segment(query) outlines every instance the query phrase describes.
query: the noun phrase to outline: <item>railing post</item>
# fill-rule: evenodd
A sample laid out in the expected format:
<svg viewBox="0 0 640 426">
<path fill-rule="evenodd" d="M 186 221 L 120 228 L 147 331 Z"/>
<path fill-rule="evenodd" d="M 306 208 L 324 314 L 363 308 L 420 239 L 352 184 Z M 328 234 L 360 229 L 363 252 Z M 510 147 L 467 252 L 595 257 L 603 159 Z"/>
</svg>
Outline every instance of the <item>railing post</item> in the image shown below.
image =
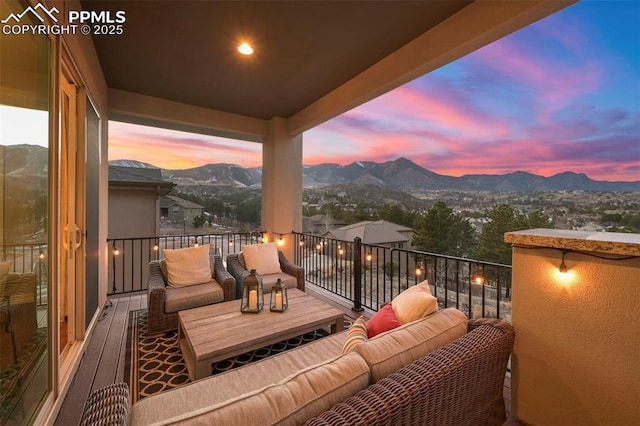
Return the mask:
<svg viewBox="0 0 640 426">
<path fill-rule="evenodd" d="M 362 267 L 361 244 L 361 238 L 357 237 L 354 240 L 354 289 L 353 293 L 354 297 L 354 306 L 352 310 L 358 312 L 364 311 L 363 310 L 361 302 L 362 294 Z"/>
</svg>

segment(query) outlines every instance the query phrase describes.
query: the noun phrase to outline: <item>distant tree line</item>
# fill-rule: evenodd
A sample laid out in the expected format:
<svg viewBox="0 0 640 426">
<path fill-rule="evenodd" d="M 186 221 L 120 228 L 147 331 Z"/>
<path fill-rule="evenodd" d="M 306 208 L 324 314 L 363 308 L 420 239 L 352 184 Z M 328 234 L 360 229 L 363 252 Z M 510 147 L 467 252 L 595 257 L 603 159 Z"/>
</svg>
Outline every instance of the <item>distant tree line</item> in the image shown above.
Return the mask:
<svg viewBox="0 0 640 426">
<path fill-rule="evenodd" d="M 495 205 L 488 214 L 488 221 L 484 225 L 479 235 L 467 218 L 460 214 L 455 212 L 443 202 L 438 201 L 424 214 L 416 216 L 413 223 L 413 228 L 416 232 L 412 244 L 417 250 L 446 255 L 471 258 L 479 260 L 504 264 L 511 264 L 512 254 L 510 244 L 504 242 L 504 234 L 508 232 L 536 228 L 554 228 L 551 219 L 539 211 L 535 211 L 525 214 L 505 204 Z"/>
<path fill-rule="evenodd" d="M 204 207 L 204 211 L 214 216 L 235 224 L 237 226 L 251 228 L 258 227 L 261 221 L 261 195 L 259 191 L 251 190 L 253 191 L 222 193 L 211 195 L 199 195 L 187 192 L 173 191 L 172 194 L 183 199 L 196 203 Z M 208 222 L 206 217 L 204 215 L 194 218 L 192 225 L 195 228 L 199 228 Z"/>
<path fill-rule="evenodd" d="M 539 209 L 526 213 L 508 204 L 494 204 L 488 212 L 474 211 L 456 212 L 443 201 L 437 201 L 426 211 L 422 210 L 408 199 L 391 199 L 394 194 L 382 191 L 378 194 L 370 191 L 354 197 L 341 190 L 321 195 L 305 193 L 307 203 L 320 203 L 324 200 L 325 204 L 320 207 L 305 205 L 302 213 L 308 217 L 319 213 L 350 224 L 365 220 L 385 220 L 412 228 L 416 231 L 412 244 L 417 250 L 511 265 L 512 249 L 510 244 L 504 242 L 504 233 L 527 229 L 554 227 L 552 219 Z M 239 226 L 258 227 L 261 219 L 261 191 L 252 189 L 218 194 L 211 196 L 177 192 L 177 196 L 205 206 L 205 211 L 220 218 L 235 221 Z M 640 215 L 634 211 L 627 213 L 607 213 L 608 209 L 616 207 L 604 204 L 599 206 L 601 223 L 607 226 L 607 230 L 622 232 L 638 232 L 640 228 Z M 488 218 L 479 233 L 470 222 L 470 219 Z M 198 227 L 205 223 L 204 218 L 194 221 L 194 227 Z M 388 202 L 380 200 L 376 196 L 384 197 Z M 327 204 L 326 199 L 334 200 Z"/>
</svg>

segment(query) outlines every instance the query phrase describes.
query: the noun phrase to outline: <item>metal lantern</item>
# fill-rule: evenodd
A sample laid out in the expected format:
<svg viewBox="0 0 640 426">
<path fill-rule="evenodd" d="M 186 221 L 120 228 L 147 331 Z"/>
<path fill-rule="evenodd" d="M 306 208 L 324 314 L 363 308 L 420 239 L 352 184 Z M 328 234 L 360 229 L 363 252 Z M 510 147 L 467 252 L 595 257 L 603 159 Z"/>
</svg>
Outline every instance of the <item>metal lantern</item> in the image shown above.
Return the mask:
<svg viewBox="0 0 640 426">
<path fill-rule="evenodd" d="M 252 269 L 247 277 L 243 281 L 243 287 L 241 308 L 241 312 L 246 313 L 258 313 L 263 309 L 264 301 L 262 281 L 256 274 L 256 270 Z"/>
<path fill-rule="evenodd" d="M 282 282 L 280 278 L 278 278 L 276 283 L 272 287 L 271 291 L 271 295 L 270 310 L 273 312 L 284 312 L 288 308 L 288 304 L 287 289 L 286 284 Z"/>
</svg>

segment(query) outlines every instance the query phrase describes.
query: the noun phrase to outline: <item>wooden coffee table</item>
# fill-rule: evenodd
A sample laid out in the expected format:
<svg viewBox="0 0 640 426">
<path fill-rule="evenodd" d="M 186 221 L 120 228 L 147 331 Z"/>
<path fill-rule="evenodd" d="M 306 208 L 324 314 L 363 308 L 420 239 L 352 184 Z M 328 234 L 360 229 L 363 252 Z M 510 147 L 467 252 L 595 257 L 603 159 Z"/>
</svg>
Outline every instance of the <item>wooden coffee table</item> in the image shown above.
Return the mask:
<svg viewBox="0 0 640 426">
<path fill-rule="evenodd" d="M 265 307 L 259 314 L 240 313 L 240 299 L 187 310 L 179 312 L 179 343 L 191 381 L 210 376 L 212 371 L 211 364 L 234 356 L 319 329 L 330 325 L 332 334 L 344 329 L 343 312 L 297 289 L 288 289 L 289 308 L 283 313 L 271 312 L 268 307 L 269 295 L 265 294 Z"/>
</svg>

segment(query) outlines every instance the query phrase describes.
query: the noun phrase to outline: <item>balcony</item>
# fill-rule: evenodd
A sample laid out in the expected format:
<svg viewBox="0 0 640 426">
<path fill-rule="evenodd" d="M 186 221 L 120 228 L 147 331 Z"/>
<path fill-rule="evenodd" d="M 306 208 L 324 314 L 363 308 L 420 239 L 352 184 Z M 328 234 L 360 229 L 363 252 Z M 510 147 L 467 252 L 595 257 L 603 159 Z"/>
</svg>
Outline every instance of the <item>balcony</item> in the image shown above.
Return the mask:
<svg viewBox="0 0 640 426">
<path fill-rule="evenodd" d="M 359 240 L 348 242 L 306 234 L 295 233 L 291 236 L 294 243 L 293 260 L 305 267 L 306 291 L 342 310 L 346 317 L 353 319 L 363 313 L 367 318 L 401 291 L 426 279 L 430 281 L 432 293 L 438 298 L 440 308 L 454 307 L 465 312 L 470 318 L 489 317 L 511 318 L 510 292 L 511 284 L 511 268 L 507 266 L 416 251 L 363 244 Z M 125 370 L 127 346 L 127 326 L 131 312 L 146 308 L 146 271 L 149 260 L 161 258 L 162 248 L 177 248 L 202 244 L 211 244 L 217 252 L 223 256 L 240 251 L 243 245 L 259 243 L 263 237 L 262 233 L 243 233 L 239 234 L 211 234 L 110 240 L 110 297 L 103 317 L 91 338 L 85 359 L 81 365 L 55 424 L 77 424 L 80 414 L 76 408 L 84 404 L 90 390 L 119 381 L 127 381 L 129 372 Z M 510 378 L 508 374 L 505 381 L 505 396 L 508 408 L 510 399 Z M 119 351 L 109 350 L 118 346 Z"/>
<path fill-rule="evenodd" d="M 637 294 L 640 242 L 639 235 L 619 234 L 584 235 L 574 232 L 547 230 L 534 230 L 507 234 L 506 240 L 514 244 L 514 274 L 511 267 L 409 250 L 393 249 L 293 233 L 294 259 L 306 268 L 307 291 L 342 309 L 347 317 L 355 318 L 362 309 L 366 317 L 409 285 L 428 279 L 441 307 L 457 307 L 471 317 L 496 316 L 514 322 L 517 335 L 513 361 L 513 392 L 511 374 L 506 375 L 505 400 L 509 409 L 520 419 L 540 416 L 531 407 L 546 406 L 549 414 L 543 423 L 590 415 L 600 417 L 636 418 L 638 409 L 622 400 L 637 397 L 638 366 L 631 361 L 637 358 L 640 342 L 633 326 L 607 319 L 613 300 L 619 312 L 638 312 Z M 133 287 L 128 287 L 116 276 L 114 293 L 104 314 L 104 324 L 94 332 L 88 351 L 96 352 L 80 369 L 58 419 L 58 424 L 65 424 L 73 419 L 90 390 L 125 378 L 124 353 L 128 312 L 147 307 L 143 281 L 132 278 Z M 128 271 L 123 277 L 136 277 L 128 272 L 140 270 L 136 262 L 145 262 L 157 255 L 156 243 L 171 247 L 188 243 L 186 238 L 162 240 L 136 239 L 145 250 L 126 248 L 132 241 L 111 241 L 112 245 L 123 248 L 112 258 L 114 271 Z M 616 408 L 614 412 L 603 410 L 588 410 L 576 404 L 595 395 L 583 385 L 594 379 L 593 369 L 587 368 L 596 356 L 600 371 L 606 370 L 606 382 L 613 386 L 611 397 L 604 397 L 597 391 L 598 399 Z M 189 244 L 213 242 L 223 255 L 239 250 L 242 244 L 260 241 L 260 234 L 190 236 Z M 547 398 L 549 386 L 561 386 L 574 389 L 574 398 L 568 401 L 570 409 L 560 410 L 551 393 Z M 562 263 L 570 275 L 562 283 L 555 278 Z M 586 339 L 594 354 L 586 355 L 582 348 Z M 614 358 L 616 365 L 603 365 L 600 360 Z M 121 347 L 119 352 L 106 354 L 104 348 Z M 591 341 L 595 335 L 601 335 L 606 344 Z M 565 364 L 567 355 L 573 360 L 573 364 Z M 601 313 L 594 325 L 593 314 Z M 541 378 L 545 379 L 543 389 L 539 388 Z M 519 424 L 512 417 L 509 424 Z M 515 294 L 512 302 L 512 285 Z"/>
</svg>

